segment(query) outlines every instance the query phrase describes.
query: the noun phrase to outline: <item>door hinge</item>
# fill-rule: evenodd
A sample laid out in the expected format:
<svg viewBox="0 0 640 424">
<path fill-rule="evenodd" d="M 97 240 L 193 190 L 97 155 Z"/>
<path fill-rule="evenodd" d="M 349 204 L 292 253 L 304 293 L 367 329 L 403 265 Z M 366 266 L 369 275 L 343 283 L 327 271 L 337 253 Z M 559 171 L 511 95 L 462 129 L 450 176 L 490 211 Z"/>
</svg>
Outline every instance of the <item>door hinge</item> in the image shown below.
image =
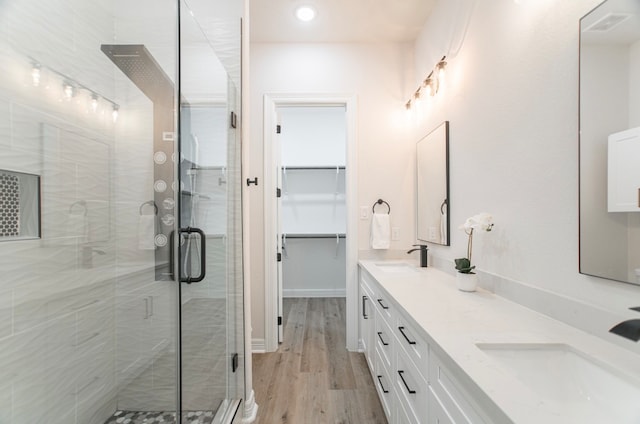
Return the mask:
<svg viewBox="0 0 640 424">
<path fill-rule="evenodd" d="M 277 262 L 281 262 L 282 260 L 282 255 L 281 253 L 277 253 Z"/>
<path fill-rule="evenodd" d="M 279 134 L 281 133 L 281 125 L 278 124 L 276 127 L 276 133 Z"/>
<path fill-rule="evenodd" d="M 282 189 L 278 188 L 276 190 L 276 197 L 279 198 L 281 197 L 281 190 Z"/>
<path fill-rule="evenodd" d="M 279 326 L 282 325 L 282 316 L 278 316 L 278 324 Z"/>
<path fill-rule="evenodd" d="M 239 360 L 238 353 L 234 353 L 232 357 L 232 372 L 236 372 L 236 371 L 238 368 L 238 364 Z"/>
</svg>

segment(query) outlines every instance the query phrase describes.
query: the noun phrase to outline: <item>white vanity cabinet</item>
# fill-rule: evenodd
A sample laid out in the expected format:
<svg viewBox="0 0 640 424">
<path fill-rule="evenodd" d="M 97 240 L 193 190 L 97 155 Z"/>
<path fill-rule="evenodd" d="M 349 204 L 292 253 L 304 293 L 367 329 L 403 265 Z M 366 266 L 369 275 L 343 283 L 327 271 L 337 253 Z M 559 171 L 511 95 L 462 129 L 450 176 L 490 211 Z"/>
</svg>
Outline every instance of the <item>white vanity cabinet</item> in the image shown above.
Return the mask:
<svg viewBox="0 0 640 424">
<path fill-rule="evenodd" d="M 361 348 L 365 354 L 368 365 L 370 369 L 375 369 L 374 360 L 373 335 L 375 323 L 374 315 L 375 313 L 371 302 L 372 296 L 369 286 L 361 282 L 359 286 L 359 300 L 360 298 L 359 314 L 360 340 Z"/>
<path fill-rule="evenodd" d="M 444 424 L 448 423 L 463 424 L 481 424 L 490 422 L 483 418 L 483 414 L 478 413 L 457 379 L 445 366 L 436 351 L 432 349 L 423 335 L 424 333 L 402 307 L 380 285 L 367 270 L 360 267 L 360 343 L 368 362 L 370 371 L 389 424 Z"/>
</svg>

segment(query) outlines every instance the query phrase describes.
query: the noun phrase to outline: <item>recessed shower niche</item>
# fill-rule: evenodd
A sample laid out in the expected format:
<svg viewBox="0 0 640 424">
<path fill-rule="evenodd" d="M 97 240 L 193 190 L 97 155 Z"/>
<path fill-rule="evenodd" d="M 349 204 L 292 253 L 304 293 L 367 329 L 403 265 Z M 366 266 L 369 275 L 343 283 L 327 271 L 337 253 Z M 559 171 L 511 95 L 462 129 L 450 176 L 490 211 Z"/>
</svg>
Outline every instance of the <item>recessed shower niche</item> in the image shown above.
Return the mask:
<svg viewBox="0 0 640 424">
<path fill-rule="evenodd" d="M 0 241 L 27 239 L 40 238 L 40 176 L 4 170 L 0 170 Z"/>
</svg>

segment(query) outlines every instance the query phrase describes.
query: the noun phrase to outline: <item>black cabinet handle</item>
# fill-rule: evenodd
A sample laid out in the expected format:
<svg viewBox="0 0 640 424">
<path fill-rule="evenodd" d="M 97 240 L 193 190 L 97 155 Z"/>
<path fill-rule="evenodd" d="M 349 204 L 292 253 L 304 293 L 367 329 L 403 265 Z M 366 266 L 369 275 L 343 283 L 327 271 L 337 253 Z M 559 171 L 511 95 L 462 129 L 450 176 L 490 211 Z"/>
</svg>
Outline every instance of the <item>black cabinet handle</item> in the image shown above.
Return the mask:
<svg viewBox="0 0 640 424">
<path fill-rule="evenodd" d="M 397 328 L 399 329 L 399 330 L 403 336 L 410 345 L 415 345 L 416 343 L 416 341 L 414 341 L 408 338 L 408 337 L 404 331 L 405 329 L 405 327 L 401 326 Z"/>
<path fill-rule="evenodd" d="M 389 393 L 389 390 L 385 389 L 382 383 L 382 375 L 378 375 L 377 377 L 379 384 L 379 385 L 382 390 L 384 394 Z"/>
<path fill-rule="evenodd" d="M 200 256 L 200 275 L 193 277 L 189 276 L 185 277 L 180 276 L 180 282 L 184 282 L 189 284 L 202 281 L 205 277 L 206 273 L 206 238 L 205 234 L 201 229 L 193 227 L 189 227 L 185 228 L 180 228 L 180 234 L 190 234 L 195 233 L 199 234 L 201 243 Z"/>
<path fill-rule="evenodd" d="M 410 389 L 408 385 L 403 376 L 404 372 L 403 370 L 398 370 L 398 373 L 405 387 L 409 394 L 414 394 L 417 392 L 414 390 Z"/>
<path fill-rule="evenodd" d="M 377 301 L 384 310 L 389 309 L 389 307 L 384 304 L 382 299 L 378 298 L 380 299 L 377 299 Z"/>
<path fill-rule="evenodd" d="M 366 312 L 366 300 L 368 300 L 368 296 L 364 295 L 362 297 L 362 315 L 364 319 L 368 319 L 368 316 Z"/>
<path fill-rule="evenodd" d="M 387 341 L 386 343 L 382 337 L 382 332 L 377 332 L 377 334 L 380 340 L 384 346 L 388 346 L 389 344 Z"/>
</svg>

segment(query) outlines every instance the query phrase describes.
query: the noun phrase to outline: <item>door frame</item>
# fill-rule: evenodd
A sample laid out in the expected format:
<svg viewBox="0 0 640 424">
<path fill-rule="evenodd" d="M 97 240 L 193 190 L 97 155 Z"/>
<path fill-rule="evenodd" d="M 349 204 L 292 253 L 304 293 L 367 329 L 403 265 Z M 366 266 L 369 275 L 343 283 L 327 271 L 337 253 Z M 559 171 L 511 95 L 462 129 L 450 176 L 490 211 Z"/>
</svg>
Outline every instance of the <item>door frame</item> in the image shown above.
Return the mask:
<svg viewBox="0 0 640 424">
<path fill-rule="evenodd" d="M 274 172 L 276 161 L 275 152 L 273 148 L 277 122 L 277 108 L 287 106 L 344 106 L 346 122 L 346 216 L 346 348 L 350 351 L 357 351 L 358 345 L 357 298 L 358 294 L 357 275 L 358 240 L 357 199 L 357 99 L 355 95 L 334 94 L 265 94 L 263 103 L 264 177 L 264 254 L 265 302 L 264 307 L 265 349 L 268 353 L 278 349 L 278 328 L 277 315 L 278 311 L 277 252 L 277 240 L 276 185 L 277 177 Z"/>
</svg>

